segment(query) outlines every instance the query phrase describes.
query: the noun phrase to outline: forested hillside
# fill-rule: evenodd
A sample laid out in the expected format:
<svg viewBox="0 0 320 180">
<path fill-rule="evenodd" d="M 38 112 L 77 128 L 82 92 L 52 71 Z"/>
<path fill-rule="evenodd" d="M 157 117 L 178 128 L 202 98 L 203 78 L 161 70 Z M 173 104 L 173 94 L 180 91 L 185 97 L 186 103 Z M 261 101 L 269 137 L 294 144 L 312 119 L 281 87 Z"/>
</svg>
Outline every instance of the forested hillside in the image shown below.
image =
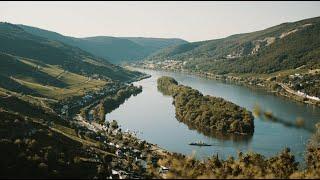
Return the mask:
<svg viewBox="0 0 320 180">
<path fill-rule="evenodd" d="M 125 62 L 140 60 L 155 52 L 161 49 L 174 45 L 182 44 L 188 42 L 181 39 L 174 39 L 154 38 L 132 37 L 123 37 L 99 36 L 83 38 L 78 38 L 66 36 L 62 35 L 58 33 L 41 29 L 34 27 L 23 25 L 18 25 L 26 31 L 34 35 L 38 36 L 52 40 L 62 42 L 69 45 L 80 48 L 94 55 L 105 59 L 115 64 L 119 64 Z"/>
<path fill-rule="evenodd" d="M 196 71 L 203 71 L 220 74 L 231 73 L 269 73 L 281 70 L 297 68 L 305 64 L 304 68 L 320 68 L 320 62 L 319 58 L 320 52 L 320 18 L 318 17 L 291 23 L 285 23 L 260 31 L 249 33 L 233 35 L 225 38 L 179 45 L 161 50 L 145 59 L 151 61 L 176 60 L 181 61 L 185 61 L 183 68 Z"/>
</svg>

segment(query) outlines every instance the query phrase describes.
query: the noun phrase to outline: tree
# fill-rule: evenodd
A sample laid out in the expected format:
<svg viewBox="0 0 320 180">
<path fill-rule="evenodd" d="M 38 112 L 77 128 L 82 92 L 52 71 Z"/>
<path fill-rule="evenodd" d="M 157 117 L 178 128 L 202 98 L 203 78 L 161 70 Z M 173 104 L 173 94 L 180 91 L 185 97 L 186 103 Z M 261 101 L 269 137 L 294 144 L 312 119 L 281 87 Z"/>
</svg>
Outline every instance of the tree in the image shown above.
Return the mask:
<svg viewBox="0 0 320 180">
<path fill-rule="evenodd" d="M 86 110 L 82 109 L 80 111 L 81 118 L 82 117 L 86 119 Z"/>
<path fill-rule="evenodd" d="M 105 125 L 108 129 L 110 127 L 110 123 L 111 122 L 107 121 L 106 120 Z"/>
<path fill-rule="evenodd" d="M 98 109 L 99 107 L 99 114 L 98 112 L 99 116 L 100 121 L 105 121 L 105 109 L 103 103 L 100 103 Z"/>
<path fill-rule="evenodd" d="M 117 129 L 118 128 L 118 124 L 116 120 L 112 120 L 111 124 L 110 125 L 112 129 Z"/>
<path fill-rule="evenodd" d="M 93 117 L 94 120 L 98 120 L 98 112 L 96 108 L 95 107 L 92 111 Z"/>
</svg>

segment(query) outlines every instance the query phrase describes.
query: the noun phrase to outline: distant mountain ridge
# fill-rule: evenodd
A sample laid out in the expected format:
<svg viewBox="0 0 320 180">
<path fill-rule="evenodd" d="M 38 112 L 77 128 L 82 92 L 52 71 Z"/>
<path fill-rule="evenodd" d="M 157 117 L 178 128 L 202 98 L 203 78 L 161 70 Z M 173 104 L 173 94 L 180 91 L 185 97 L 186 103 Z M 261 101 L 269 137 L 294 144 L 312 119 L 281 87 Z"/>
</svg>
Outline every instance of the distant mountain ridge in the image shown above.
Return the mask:
<svg viewBox="0 0 320 180">
<path fill-rule="evenodd" d="M 177 38 L 156 38 L 138 37 L 122 37 L 123 39 L 127 39 L 136 43 L 146 48 L 151 52 L 148 53 L 152 53 L 160 49 L 166 48 L 174 45 L 178 45 L 186 43 L 188 43 L 187 41 Z"/>
<path fill-rule="evenodd" d="M 160 50 L 144 59 L 150 61 L 177 60 L 185 61 L 184 68 L 192 70 L 209 72 L 221 74 L 230 73 L 269 73 L 285 69 L 296 68 L 305 65 L 310 68 L 315 68 L 320 66 L 319 58 L 320 52 L 320 17 L 316 17 L 295 22 L 285 23 L 259 31 L 233 35 L 225 38 L 189 43 L 173 46 Z"/>
<path fill-rule="evenodd" d="M 180 44 L 187 43 L 187 41 L 181 39 L 169 38 L 154 38 L 132 37 L 120 37 L 100 36 L 81 38 L 77 38 L 63 35 L 55 32 L 42 29 L 34 27 L 23 25 L 17 25 L 26 31 L 34 35 L 46 38 L 48 39 L 62 42 L 66 44 L 80 48 L 94 55 L 105 59 L 115 64 L 119 64 L 123 62 L 134 61 L 143 59 L 154 52 L 167 47 Z"/>
</svg>

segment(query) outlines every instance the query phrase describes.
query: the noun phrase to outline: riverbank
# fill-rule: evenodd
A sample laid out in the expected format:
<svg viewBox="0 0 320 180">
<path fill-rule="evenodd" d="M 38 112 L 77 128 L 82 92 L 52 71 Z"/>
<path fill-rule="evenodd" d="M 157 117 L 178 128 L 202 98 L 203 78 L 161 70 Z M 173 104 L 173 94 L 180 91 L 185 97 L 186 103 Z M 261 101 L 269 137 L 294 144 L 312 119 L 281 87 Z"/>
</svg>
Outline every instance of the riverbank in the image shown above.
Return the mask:
<svg viewBox="0 0 320 180">
<path fill-rule="evenodd" d="M 220 81 L 227 83 L 231 83 L 244 86 L 253 89 L 259 89 L 264 90 L 277 96 L 285 97 L 285 98 L 298 102 L 315 106 L 320 107 L 320 101 L 318 100 L 312 99 L 313 97 L 300 93 L 291 89 L 285 88 L 283 87 L 283 83 L 279 82 L 276 82 L 274 77 L 254 77 L 249 75 L 243 76 L 245 75 L 218 75 L 210 73 L 202 73 L 189 71 L 184 69 L 184 70 L 169 69 L 155 68 L 148 68 L 144 66 L 139 66 L 133 65 L 132 67 L 145 69 L 156 70 L 164 71 L 169 72 L 183 73 L 186 74 L 193 75 L 205 78 L 212 79 Z"/>
<path fill-rule="evenodd" d="M 77 129 L 81 129 L 80 137 L 84 137 L 87 136 L 98 141 L 103 144 L 110 147 L 114 157 L 119 159 L 117 162 L 115 161 L 113 166 L 112 175 L 118 178 L 161 178 L 163 174 L 159 175 L 160 168 L 157 163 L 158 160 L 167 158 L 171 153 L 155 144 L 150 143 L 138 138 L 135 133 L 128 130 L 124 131 L 121 128 L 115 120 L 105 121 L 105 114 L 107 114 L 118 107 L 133 95 L 134 96 L 142 92 L 142 86 L 137 87 L 127 82 L 127 84 L 117 88 L 114 88 L 112 92 L 110 92 L 104 96 L 97 98 L 84 108 L 81 108 L 71 121 L 72 123 L 76 124 Z M 150 77 L 150 75 L 146 75 L 136 80 L 139 81 Z M 122 162 L 123 160 L 128 162 Z"/>
<path fill-rule="evenodd" d="M 291 153 L 294 154 L 296 162 L 303 163 L 301 151 L 296 144 L 300 144 L 304 152 L 305 148 L 304 141 L 301 136 L 304 132 L 304 130 L 290 128 L 277 124 L 262 123 L 258 120 L 254 122 L 258 129 L 255 133 L 253 140 L 238 142 L 240 143 L 227 140 L 219 140 L 207 138 L 202 139 L 202 136 L 187 128 L 186 129 L 187 133 L 184 133 L 184 125 L 178 122 L 168 107 L 171 106 L 172 98 L 164 96 L 156 90 L 156 79 L 164 75 L 172 75 L 180 82 L 191 86 L 208 94 L 219 91 L 219 88 L 214 88 L 217 86 L 224 87 L 223 91 L 232 92 L 235 90 L 242 92 L 242 90 L 248 91 L 248 96 L 253 96 L 256 94 L 246 88 L 235 86 L 237 89 L 232 89 L 233 86 L 225 85 L 208 80 L 204 80 L 209 86 L 202 85 L 198 86 L 193 85 L 199 85 L 200 78 L 186 76 L 179 74 L 176 76 L 172 73 L 143 71 L 152 75 L 151 79 L 138 82 L 134 85 L 142 85 L 143 91 L 139 96 L 131 98 L 122 106 L 118 109 L 112 112 L 108 119 L 117 119 L 123 128 L 138 131 L 144 133 L 139 134 L 139 138 L 155 143 L 171 152 L 178 152 L 180 153 L 167 153 L 165 159 L 158 159 L 159 167 L 163 166 L 168 168 L 166 176 L 160 176 L 165 178 L 174 177 L 184 177 L 193 178 L 205 175 L 202 167 L 209 167 L 204 171 L 209 172 L 210 177 L 217 177 L 216 171 L 225 172 L 218 177 L 224 178 L 239 177 L 237 178 L 253 177 L 246 173 L 252 166 L 256 166 L 255 160 L 267 163 L 273 164 L 292 163 L 292 158 Z M 235 166 L 247 166 L 248 168 L 235 174 L 223 170 L 228 170 L 220 167 L 208 168 L 214 166 L 214 162 L 219 162 L 231 167 Z M 211 148 L 197 148 L 191 147 L 187 144 L 196 140 L 203 140 L 208 143 L 215 145 Z M 237 156 L 233 151 L 237 151 L 248 152 L 252 151 L 257 152 L 253 155 L 246 156 L 242 159 L 239 159 L 240 163 L 238 163 Z M 194 150 L 196 151 L 195 156 L 207 150 L 206 157 L 200 158 L 194 158 L 187 156 Z M 275 155 L 282 150 L 287 145 L 292 148 L 292 152 L 287 152 L 279 158 Z M 218 153 L 219 161 L 210 162 L 205 160 Z M 279 102 L 271 94 L 266 97 L 271 97 L 272 107 Z M 240 102 L 251 101 L 246 94 L 245 98 L 241 98 Z M 272 170 L 272 166 L 267 167 L 262 164 L 261 169 L 267 169 Z M 279 177 L 279 172 L 275 172 L 273 177 Z M 247 108 L 247 105 L 238 102 L 236 103 Z M 227 156 L 232 156 L 235 161 L 232 162 Z M 268 144 L 260 143 L 265 141 L 267 137 Z M 268 173 L 262 170 L 266 178 Z M 193 83 L 187 82 L 188 80 L 197 81 Z M 164 162 L 172 160 L 172 164 Z M 262 102 L 268 104 L 268 99 Z M 204 88 L 212 91 L 203 91 Z M 177 162 L 179 166 L 173 166 Z M 291 167 L 295 167 L 294 161 L 293 163 Z M 180 148 L 186 149 L 181 152 Z M 281 168 L 282 164 L 276 167 Z M 264 98 L 266 93 L 262 93 Z M 260 157 L 265 157 L 262 161 Z M 243 164 L 244 160 L 248 164 Z M 199 167 L 194 165 L 199 163 Z M 149 99 L 152 94 L 152 100 Z M 281 100 L 280 102 L 289 102 Z M 288 104 L 296 104 L 292 102 Z M 249 147 L 249 149 L 242 147 Z M 174 160 L 178 157 L 177 161 Z"/>
<path fill-rule="evenodd" d="M 7 159 L 14 159 L 18 157 L 21 160 L 17 164 L 18 170 L 29 167 L 30 164 L 35 165 L 29 169 L 33 169 L 39 168 L 45 178 L 49 176 L 53 178 L 61 177 L 104 178 L 108 177 L 117 178 L 198 178 L 202 177 L 213 178 L 224 178 L 281 177 L 319 177 L 319 175 L 309 175 L 319 170 L 305 169 L 306 173 L 296 170 L 297 165 L 291 153 L 287 151 L 271 158 L 265 158 L 260 154 L 255 154 L 244 155 L 238 158 L 221 159 L 216 156 L 208 160 L 197 160 L 190 156 L 185 156 L 179 153 L 173 153 L 169 152 L 155 144 L 150 143 L 140 139 L 135 136 L 129 131 L 122 132 L 121 128 L 105 127 L 103 125 L 93 122 L 82 121 L 79 119 L 65 121 L 58 119 L 49 123 L 48 118 L 40 119 L 36 119 L 1 111 L 1 116 L 6 120 L 2 121 L 2 132 L 10 131 L 14 135 L 15 139 L 2 139 L 1 144 L 4 150 L 2 154 L 3 163 L 8 162 Z M 310 155 L 308 163 L 312 164 L 313 163 L 317 164 L 316 154 L 318 151 L 317 143 L 313 150 L 314 155 Z M 19 148 L 23 154 L 13 154 L 15 148 Z M 13 166 L 3 166 L 5 170 Z M 28 152 L 23 148 L 28 146 Z M 27 161 L 28 166 L 23 167 Z"/>
<path fill-rule="evenodd" d="M 113 150 L 110 151 L 115 153 L 113 155 L 115 160 L 114 163 L 117 164 L 121 164 L 121 159 L 127 160 L 127 164 L 122 163 L 121 167 L 116 165 L 112 166 L 116 169 L 112 170 L 119 175 L 117 178 L 161 178 L 165 174 L 160 174 L 161 168 L 158 163 L 159 160 L 167 159 L 173 154 L 162 148 L 157 145 L 138 138 L 134 133 L 129 130 L 123 131 L 119 125 L 114 126 L 108 123 L 104 124 L 100 124 L 96 122 L 92 122 L 85 119 L 79 114 L 74 118 L 74 123 L 76 123 L 78 127 L 83 127 L 95 133 L 92 137 L 93 138 L 108 146 Z M 134 172 L 135 176 L 129 176 Z M 121 171 L 121 175 L 117 173 Z"/>
</svg>

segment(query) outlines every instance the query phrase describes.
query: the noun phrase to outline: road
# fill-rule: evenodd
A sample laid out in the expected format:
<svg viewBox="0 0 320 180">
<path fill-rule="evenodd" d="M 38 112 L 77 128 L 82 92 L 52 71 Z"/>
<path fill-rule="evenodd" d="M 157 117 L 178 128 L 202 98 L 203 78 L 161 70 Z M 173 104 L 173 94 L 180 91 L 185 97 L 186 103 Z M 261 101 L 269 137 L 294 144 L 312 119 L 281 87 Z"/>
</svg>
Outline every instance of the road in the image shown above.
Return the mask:
<svg viewBox="0 0 320 180">
<path fill-rule="evenodd" d="M 293 90 L 289 87 L 286 85 L 282 83 L 278 83 L 280 86 L 288 92 L 295 95 L 303 98 L 307 98 L 312 100 L 316 100 L 312 98 L 309 98 L 311 97 L 305 94 L 302 94 L 298 92 Z"/>
<path fill-rule="evenodd" d="M 2 99 L 6 99 L 12 97 L 12 95 L 9 95 L 1 97 Z"/>
<path fill-rule="evenodd" d="M 278 83 L 280 86 L 288 92 L 295 95 L 302 97 L 306 97 L 293 90 L 286 85 L 282 83 Z"/>
</svg>

